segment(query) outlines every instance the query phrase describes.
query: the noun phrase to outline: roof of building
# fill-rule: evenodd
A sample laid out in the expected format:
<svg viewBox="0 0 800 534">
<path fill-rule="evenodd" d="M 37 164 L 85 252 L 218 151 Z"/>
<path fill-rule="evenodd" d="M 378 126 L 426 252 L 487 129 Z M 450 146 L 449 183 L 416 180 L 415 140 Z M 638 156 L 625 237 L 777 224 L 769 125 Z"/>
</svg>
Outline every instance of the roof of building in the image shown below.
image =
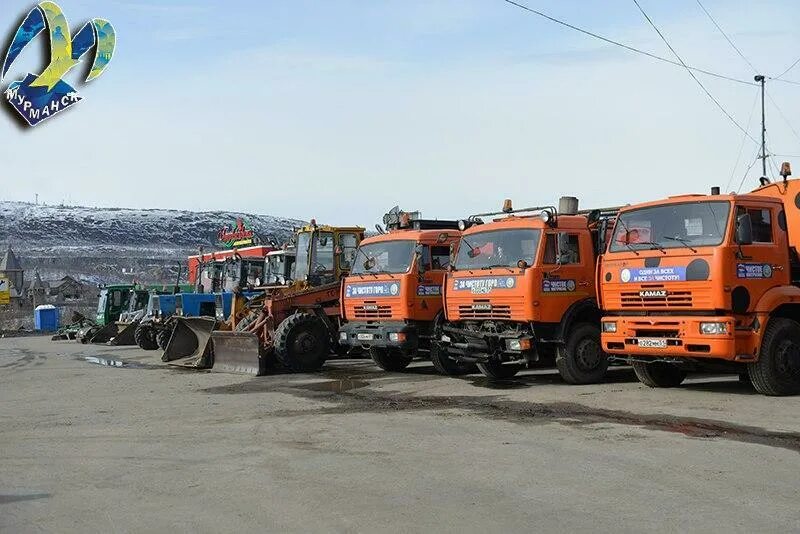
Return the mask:
<svg viewBox="0 0 800 534">
<path fill-rule="evenodd" d="M 21 271 L 22 269 L 21 265 L 17 257 L 14 253 L 9 245 L 4 255 L 0 259 L 0 271 Z"/>
</svg>

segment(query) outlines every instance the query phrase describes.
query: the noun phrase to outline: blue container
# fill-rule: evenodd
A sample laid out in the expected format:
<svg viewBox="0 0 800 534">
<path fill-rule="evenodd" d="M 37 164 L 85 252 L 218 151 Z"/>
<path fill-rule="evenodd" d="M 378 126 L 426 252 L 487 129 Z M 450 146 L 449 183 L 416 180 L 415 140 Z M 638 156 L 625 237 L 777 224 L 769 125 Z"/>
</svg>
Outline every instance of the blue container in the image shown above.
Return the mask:
<svg viewBox="0 0 800 534">
<path fill-rule="evenodd" d="M 38 306 L 34 311 L 35 330 L 50 332 L 57 331 L 59 327 L 59 309 L 52 306 Z"/>
</svg>

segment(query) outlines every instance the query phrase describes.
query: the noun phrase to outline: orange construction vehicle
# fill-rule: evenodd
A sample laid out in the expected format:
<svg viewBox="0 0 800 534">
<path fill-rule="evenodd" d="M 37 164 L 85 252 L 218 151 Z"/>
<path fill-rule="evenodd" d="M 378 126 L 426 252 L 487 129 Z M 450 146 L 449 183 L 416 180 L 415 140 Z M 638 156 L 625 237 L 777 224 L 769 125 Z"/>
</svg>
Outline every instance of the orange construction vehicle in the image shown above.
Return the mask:
<svg viewBox="0 0 800 534">
<path fill-rule="evenodd" d="M 450 262 L 451 246 L 457 244 L 460 234 L 457 221 L 422 220 L 417 212 L 407 213 L 394 208 L 383 219 L 389 232 L 363 240 L 356 252 L 353 268 L 342 286 L 342 317 L 348 322 L 339 329 L 339 344 L 349 348 L 362 348 L 367 350 L 376 364 L 386 371 L 399 371 L 406 368 L 419 351 L 428 352 L 435 322 L 441 322 L 442 308 L 442 283 Z M 447 361 L 440 371 L 449 374 L 463 374 L 468 368 L 453 361 Z"/>
<path fill-rule="evenodd" d="M 722 194 L 714 187 L 709 195 L 685 195 L 623 208 L 619 215 L 609 247 L 598 268 L 600 301 L 603 308 L 602 341 L 605 351 L 631 363 L 639 380 L 650 387 L 675 387 L 692 371 L 733 371 L 750 380 L 757 391 L 767 395 L 800 394 L 800 224 L 800 181 L 786 179 L 791 173 L 787 162 L 781 168 L 782 182 L 772 183 L 762 177 L 762 186 L 747 194 Z"/>
<path fill-rule="evenodd" d="M 454 265 L 444 284 L 444 298 L 447 322 L 441 326 L 438 347 L 433 351 L 441 358 L 449 358 L 461 363 L 475 362 L 485 375 L 492 378 L 509 378 L 525 367 L 554 361 L 563 379 L 570 383 L 591 383 L 602 379 L 609 365 L 600 345 L 600 312 L 595 299 L 595 266 L 616 209 L 577 212 L 578 202 L 574 197 L 563 197 L 558 211 L 553 207 L 540 207 L 513 211 L 510 200 L 506 200 L 502 212 L 475 215 L 460 223 L 462 235 Z M 506 215 L 484 224 L 482 218 Z"/>
</svg>

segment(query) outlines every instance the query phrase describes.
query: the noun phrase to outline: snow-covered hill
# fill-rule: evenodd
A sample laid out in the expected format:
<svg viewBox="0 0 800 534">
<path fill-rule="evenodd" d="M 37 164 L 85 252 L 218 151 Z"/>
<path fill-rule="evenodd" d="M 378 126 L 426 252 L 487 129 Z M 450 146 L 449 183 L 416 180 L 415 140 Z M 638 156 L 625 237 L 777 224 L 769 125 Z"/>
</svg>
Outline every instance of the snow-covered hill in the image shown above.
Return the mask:
<svg viewBox="0 0 800 534">
<path fill-rule="evenodd" d="M 287 240 L 295 226 L 300 225 L 302 221 L 265 215 L 221 211 L 205 212 L 153 209 L 99 208 L 72 206 L 50 206 L 0 200 L 0 247 L 10 244 L 31 276 L 34 269 L 38 269 L 43 278 L 57 278 L 66 274 L 92 281 L 112 282 L 133 279 L 159 281 L 174 281 L 178 262 L 185 262 L 186 255 L 195 254 L 200 244 L 209 250 L 215 248 L 218 230 L 224 225 L 232 226 L 238 217 L 244 219 L 264 241 L 271 237 L 280 242 Z"/>
</svg>

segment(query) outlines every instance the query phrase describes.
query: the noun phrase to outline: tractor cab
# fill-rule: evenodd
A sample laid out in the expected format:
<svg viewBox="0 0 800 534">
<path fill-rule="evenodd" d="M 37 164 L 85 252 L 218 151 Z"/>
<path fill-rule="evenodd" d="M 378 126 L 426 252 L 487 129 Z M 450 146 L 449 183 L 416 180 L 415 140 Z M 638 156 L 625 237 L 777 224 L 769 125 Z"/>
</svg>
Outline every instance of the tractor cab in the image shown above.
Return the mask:
<svg viewBox="0 0 800 534">
<path fill-rule="evenodd" d="M 271 286 L 280 285 L 278 286 L 287 285 L 292 281 L 292 271 L 294 266 L 296 253 L 294 247 L 273 251 L 268 253 L 264 261 L 264 276 L 262 281 L 262 285 Z"/>
<path fill-rule="evenodd" d="M 296 233 L 296 247 L 294 268 L 291 277 L 295 285 L 310 287 L 316 287 L 338 282 L 341 278 L 351 270 L 357 247 L 363 236 L 364 229 L 359 227 L 335 227 L 324 225 L 318 226 L 313 219 L 310 225 L 300 228 Z"/>
<path fill-rule="evenodd" d="M 121 314 L 129 307 L 131 295 L 134 286 L 127 284 L 122 284 L 118 285 L 110 285 L 101 287 L 98 301 L 98 305 L 96 315 L 96 324 L 102 326 L 119 320 Z"/>
<path fill-rule="evenodd" d="M 237 289 L 251 288 L 261 286 L 264 273 L 264 259 L 253 257 L 254 258 L 242 257 L 237 255 L 226 259 L 223 263 L 221 289 L 222 292 L 231 292 Z"/>
</svg>

